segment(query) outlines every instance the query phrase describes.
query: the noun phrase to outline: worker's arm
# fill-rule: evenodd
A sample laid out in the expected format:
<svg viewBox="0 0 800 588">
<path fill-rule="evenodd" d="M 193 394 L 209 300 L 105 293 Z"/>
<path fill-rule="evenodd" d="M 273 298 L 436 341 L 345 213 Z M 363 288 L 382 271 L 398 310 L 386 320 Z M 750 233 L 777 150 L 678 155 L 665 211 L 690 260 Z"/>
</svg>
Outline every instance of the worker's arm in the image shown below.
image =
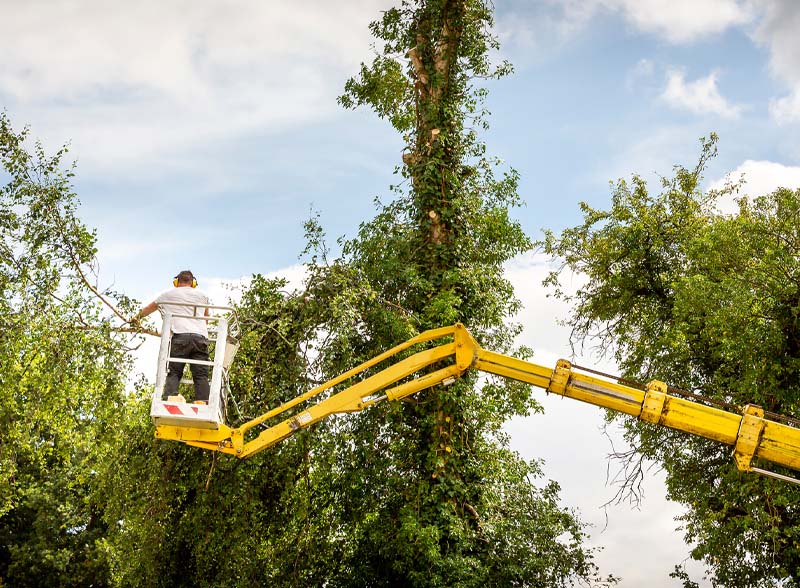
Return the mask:
<svg viewBox="0 0 800 588">
<path fill-rule="evenodd" d="M 157 303 L 154 301 L 144 307 L 135 315 L 134 320 L 139 320 L 137 319 L 143 318 L 151 314 L 156 311 L 158 307 Z"/>
</svg>

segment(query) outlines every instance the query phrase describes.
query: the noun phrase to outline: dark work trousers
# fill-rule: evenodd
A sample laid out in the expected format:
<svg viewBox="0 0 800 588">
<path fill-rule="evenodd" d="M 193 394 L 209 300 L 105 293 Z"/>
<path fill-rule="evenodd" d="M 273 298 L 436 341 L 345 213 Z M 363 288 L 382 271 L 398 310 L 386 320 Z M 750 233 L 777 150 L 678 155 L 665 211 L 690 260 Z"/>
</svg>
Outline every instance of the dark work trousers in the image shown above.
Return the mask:
<svg viewBox="0 0 800 588">
<path fill-rule="evenodd" d="M 208 346 L 208 339 L 202 335 L 191 333 L 173 333 L 171 340 L 170 357 L 209 361 Z M 195 394 L 195 400 L 209 401 L 209 384 L 208 380 L 209 366 L 205 365 L 189 364 L 193 379 Z M 163 395 L 163 399 L 167 399 L 168 396 L 177 394 L 180 381 L 186 364 L 177 362 L 170 362 Z"/>
</svg>

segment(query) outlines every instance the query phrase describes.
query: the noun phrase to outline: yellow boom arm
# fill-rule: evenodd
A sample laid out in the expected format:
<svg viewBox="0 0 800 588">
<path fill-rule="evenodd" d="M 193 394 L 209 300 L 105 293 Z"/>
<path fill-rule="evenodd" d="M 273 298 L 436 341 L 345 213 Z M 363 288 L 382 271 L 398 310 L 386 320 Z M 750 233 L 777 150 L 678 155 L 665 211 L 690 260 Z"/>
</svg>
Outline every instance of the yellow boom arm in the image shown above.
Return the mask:
<svg viewBox="0 0 800 588">
<path fill-rule="evenodd" d="M 800 429 L 767 417 L 760 407 L 748 404 L 740 414 L 706 405 L 697 401 L 668 394 L 666 384 L 656 381 L 649 383 L 645 390 L 575 371 L 567 360 L 559 360 L 554 369 L 482 349 L 462 324 L 425 332 L 235 429 L 223 425 L 214 431 L 186 426 L 157 426 L 156 435 L 159 439 L 179 440 L 198 447 L 229 453 L 243 458 L 277 444 L 297 431 L 335 414 L 360 411 L 382 400 L 400 400 L 412 394 L 439 384 L 448 385 L 470 368 L 528 383 L 550 392 L 630 415 L 655 424 L 686 432 L 733 446 L 736 464 L 739 469 L 794 480 L 751 466 L 754 457 L 800 471 Z M 440 344 L 413 354 L 369 375 L 376 366 L 419 344 L 432 342 Z M 285 415 L 302 403 L 327 391 L 328 396 L 311 407 Z M 423 369 L 434 364 L 447 365 L 436 371 L 420 375 Z M 285 419 L 269 426 L 265 423 L 283 414 Z M 266 427 L 257 434 L 248 432 L 257 427 Z M 334 388 L 343 384 L 347 386 L 338 392 Z"/>
</svg>

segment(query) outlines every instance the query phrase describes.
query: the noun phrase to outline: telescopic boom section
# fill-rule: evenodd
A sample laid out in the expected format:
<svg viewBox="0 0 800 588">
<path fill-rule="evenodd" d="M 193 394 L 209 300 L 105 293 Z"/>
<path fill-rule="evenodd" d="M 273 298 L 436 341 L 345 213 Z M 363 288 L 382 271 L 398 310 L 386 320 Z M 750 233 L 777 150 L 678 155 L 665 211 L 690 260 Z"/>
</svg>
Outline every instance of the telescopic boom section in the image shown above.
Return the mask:
<svg viewBox="0 0 800 588">
<path fill-rule="evenodd" d="M 474 369 L 531 384 L 546 391 L 633 416 L 656 425 L 672 428 L 732 446 L 737 468 L 794 481 L 790 478 L 752 466 L 754 457 L 800 471 L 800 429 L 766 417 L 761 407 L 747 404 L 739 414 L 693 400 L 668 394 L 666 383 L 655 381 L 649 383 L 645 390 L 579 372 L 566 360 L 559 360 L 554 369 L 482 349 L 462 324 L 448 327 L 427 331 L 237 428 L 222 426 L 217 430 L 198 429 L 187 426 L 158 426 L 156 433 L 158 438 L 184 441 L 191 445 L 245 457 L 275 445 L 298 431 L 335 414 L 361 411 L 382 400 L 397 401 L 436 385 L 447 385 L 468 370 Z M 326 392 L 326 398 L 307 408 L 294 410 L 298 406 Z M 428 347 L 400 360 L 397 355 L 427 343 Z M 435 364 L 445 366 L 426 374 L 422 371 Z M 267 424 L 283 414 L 283 420 L 271 425 Z M 260 428 L 260 433 L 248 435 L 249 430 Z M 385 361 L 387 367 L 374 371 Z"/>
</svg>

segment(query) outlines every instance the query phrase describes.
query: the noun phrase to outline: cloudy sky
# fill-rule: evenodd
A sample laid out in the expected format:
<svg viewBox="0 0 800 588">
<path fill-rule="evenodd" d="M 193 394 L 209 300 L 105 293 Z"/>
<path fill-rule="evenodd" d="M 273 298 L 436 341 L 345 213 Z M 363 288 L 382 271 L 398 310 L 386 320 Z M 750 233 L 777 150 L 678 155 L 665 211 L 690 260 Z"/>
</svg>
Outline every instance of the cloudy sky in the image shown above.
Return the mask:
<svg viewBox="0 0 800 588">
<path fill-rule="evenodd" d="M 316 209 L 331 238 L 354 234 L 359 222 L 372 216 L 374 196 L 386 196 L 403 146 L 387 124 L 366 111 L 344 111 L 335 104 L 345 81 L 371 53 L 367 26 L 392 0 L 153 1 L 111 2 L 96 0 L 0 1 L 0 105 L 17 126 L 27 125 L 51 149 L 68 142 L 79 167 L 75 185 L 82 203 L 81 217 L 98 232 L 101 267 L 100 283 L 144 300 L 166 287 L 177 270 L 190 266 L 208 288 L 255 273 L 287 272 L 296 264 L 303 245 L 303 221 Z M 651 178 L 670 173 L 673 163 L 694 164 L 701 137 L 716 131 L 721 137 L 719 157 L 709 166 L 705 186 L 717 186 L 730 174 L 747 176 L 746 191 L 758 195 L 779 186 L 800 187 L 800 3 L 790 0 L 497 0 L 497 34 L 517 73 L 490 86 L 491 129 L 485 136 L 489 151 L 520 171 L 525 206 L 517 216 L 533 238 L 546 228 L 558 230 L 579 221 L 578 201 L 608 206 L 610 180 L 636 172 Z M 606 547 L 600 558 L 603 570 L 624 576 L 623 586 L 677 586 L 666 575 L 688 552 L 672 518 L 681 509 L 663 501 L 664 488 L 657 475 L 647 480 L 645 502 L 638 511 L 625 504 L 601 510 L 615 490 L 605 484 L 609 443 L 598 429 L 602 420 L 595 409 L 547 398 L 547 415 L 511 423 L 514 445 L 527 456 L 547 459 L 546 474 L 562 483 L 564 502 L 578 507 L 593 527 L 592 544 Z M 538 361 L 547 364 L 569 354 L 568 333 L 555 323 L 567 310 L 544 295 L 540 285 L 548 261 L 532 253 L 509 264 L 509 274 L 526 304 L 524 341 L 536 347 Z"/>
</svg>

